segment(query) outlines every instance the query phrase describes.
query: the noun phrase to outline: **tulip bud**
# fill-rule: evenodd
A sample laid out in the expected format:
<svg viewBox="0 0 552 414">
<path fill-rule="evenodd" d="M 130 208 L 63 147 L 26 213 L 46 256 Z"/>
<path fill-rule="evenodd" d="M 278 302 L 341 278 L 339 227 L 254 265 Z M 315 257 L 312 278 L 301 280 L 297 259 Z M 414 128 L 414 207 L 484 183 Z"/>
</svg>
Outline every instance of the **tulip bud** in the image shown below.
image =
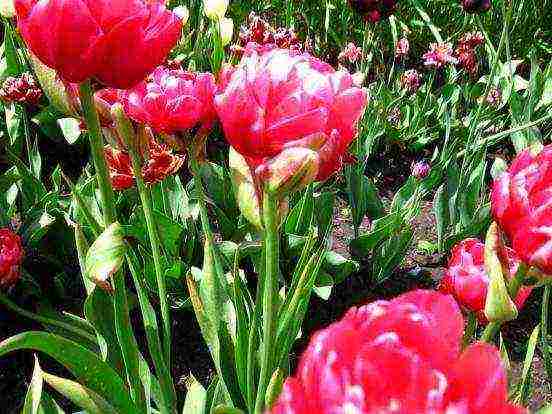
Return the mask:
<svg viewBox="0 0 552 414">
<path fill-rule="evenodd" d="M 77 108 L 79 107 L 78 99 L 74 96 L 72 97 L 64 84 L 57 75 L 56 71 L 46 66 L 42 63 L 30 52 L 30 61 L 35 73 L 44 93 L 48 98 L 50 102 L 57 110 L 66 115 L 74 117 L 79 117 Z"/>
<path fill-rule="evenodd" d="M 123 263 L 126 250 L 126 245 L 123 238 L 124 234 L 122 226 L 118 223 L 114 223 L 107 227 L 104 231 L 94 242 L 87 253 L 85 261 L 85 272 L 87 277 L 104 290 L 109 291 L 113 290 L 109 281 L 110 277 L 118 271 Z"/>
<path fill-rule="evenodd" d="M 219 22 L 219 32 L 221 39 L 222 45 L 223 47 L 227 45 L 231 42 L 233 35 L 234 27 L 233 20 L 230 18 L 222 18 Z"/>
<path fill-rule="evenodd" d="M 10 18 L 15 16 L 15 13 L 14 0 L 0 0 L 0 14 L 1 16 L 6 18 Z"/>
<path fill-rule="evenodd" d="M 265 183 L 266 190 L 282 199 L 294 192 L 299 191 L 315 180 L 318 173 L 319 165 L 319 160 L 316 152 L 307 148 L 297 147 L 286 149 L 266 164 L 259 167 L 259 175 Z"/>
<path fill-rule="evenodd" d="M 266 407 L 272 407 L 277 400 L 278 396 L 280 395 L 282 390 L 285 377 L 283 370 L 279 367 L 273 374 L 268 385 L 266 394 L 265 399 L 265 403 Z"/>
<path fill-rule="evenodd" d="M 189 9 L 185 6 L 178 6 L 172 10 L 173 13 L 181 19 L 182 25 L 183 26 L 185 26 L 189 18 Z"/>
<path fill-rule="evenodd" d="M 204 3 L 204 12 L 207 17 L 213 20 L 221 20 L 225 16 L 227 8 L 228 8 L 229 0 L 204 0 L 203 5 Z"/>
<path fill-rule="evenodd" d="M 499 257 L 500 237 L 498 225 L 496 223 L 492 223 L 487 233 L 485 244 L 485 267 L 490 279 L 485 306 L 485 316 L 491 322 L 504 322 L 516 319 L 518 314 L 517 308 L 509 295 L 505 282 L 503 271 L 503 267 Z"/>
<path fill-rule="evenodd" d="M 231 178 L 236 199 L 240 210 L 244 217 L 257 228 L 262 228 L 262 224 L 260 210 L 260 201 L 255 187 L 254 180 L 249 167 L 244 157 L 230 146 L 229 157 L 229 165 L 231 172 Z"/>
</svg>

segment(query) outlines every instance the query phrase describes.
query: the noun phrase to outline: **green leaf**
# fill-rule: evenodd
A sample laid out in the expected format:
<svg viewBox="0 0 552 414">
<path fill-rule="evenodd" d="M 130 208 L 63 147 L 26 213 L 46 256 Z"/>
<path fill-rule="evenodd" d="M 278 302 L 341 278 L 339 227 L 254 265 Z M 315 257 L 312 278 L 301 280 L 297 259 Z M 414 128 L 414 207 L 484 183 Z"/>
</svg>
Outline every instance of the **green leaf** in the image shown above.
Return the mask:
<svg viewBox="0 0 552 414">
<path fill-rule="evenodd" d="M 535 351 L 538 341 L 540 330 L 540 325 L 537 325 L 534 329 L 529 339 L 523 367 L 521 379 L 518 385 L 518 389 L 514 398 L 513 401 L 521 405 L 525 406 L 528 404 L 530 397 L 531 374 Z"/>
<path fill-rule="evenodd" d="M 438 189 L 435 194 L 433 204 L 433 210 L 436 222 L 436 229 L 438 241 L 438 248 L 440 252 L 444 252 L 444 237 L 446 232 L 449 225 L 449 213 L 448 196 L 445 184 L 442 184 Z"/>
<path fill-rule="evenodd" d="M 38 359 L 35 355 L 35 361 L 32 379 L 27 392 L 25 399 L 25 403 L 21 414 L 38 414 L 42 395 L 43 379 L 43 374 L 40 367 Z"/>
<path fill-rule="evenodd" d="M 57 120 L 57 123 L 61 130 L 66 141 L 71 145 L 75 144 L 80 136 L 81 136 L 81 132 L 80 121 L 74 118 L 62 118 Z"/>
<path fill-rule="evenodd" d="M 206 407 L 207 393 L 201 384 L 191 374 L 186 380 L 187 393 L 182 414 L 208 414 Z"/>
<path fill-rule="evenodd" d="M 0 342 L 0 356 L 22 349 L 30 349 L 42 352 L 53 358 L 68 369 L 83 385 L 95 392 L 111 403 L 122 414 L 133 414 L 137 412 L 136 408 L 130 398 L 126 385 L 119 375 L 106 363 L 98 358 L 97 355 L 78 344 L 71 341 L 49 333 L 30 331 L 12 337 Z"/>
<path fill-rule="evenodd" d="M 389 277 L 393 271 L 403 260 L 407 252 L 413 237 L 413 232 L 410 227 L 406 227 L 398 236 L 391 237 L 383 242 L 376 250 L 374 254 L 372 269 L 374 283 L 381 283 Z"/>
<path fill-rule="evenodd" d="M 372 222 L 371 230 L 367 233 L 363 234 L 350 242 L 350 249 L 353 254 L 358 257 L 363 257 L 369 254 L 371 250 L 375 248 L 381 241 L 397 231 L 403 226 L 403 220 L 402 215 L 398 212 L 394 212 Z"/>
<path fill-rule="evenodd" d="M 62 395 L 68 399 L 80 408 L 84 410 L 89 414 L 118 414 L 118 411 L 107 401 L 96 393 L 90 390 L 78 383 L 70 380 L 52 375 L 47 373 L 43 373 L 43 377 L 44 381 Z"/>
</svg>

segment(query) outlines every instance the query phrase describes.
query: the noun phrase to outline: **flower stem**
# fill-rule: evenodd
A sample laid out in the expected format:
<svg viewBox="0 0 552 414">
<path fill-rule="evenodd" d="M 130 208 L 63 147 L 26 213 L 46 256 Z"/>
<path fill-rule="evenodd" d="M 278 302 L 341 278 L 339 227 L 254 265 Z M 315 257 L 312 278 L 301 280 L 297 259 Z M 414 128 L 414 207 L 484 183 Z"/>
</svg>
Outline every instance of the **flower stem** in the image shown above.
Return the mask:
<svg viewBox="0 0 552 414">
<path fill-rule="evenodd" d="M 262 210 L 264 230 L 264 260 L 265 264 L 264 268 L 262 301 L 263 311 L 263 343 L 261 353 L 261 368 L 255 408 L 255 413 L 261 413 L 264 405 L 265 396 L 269 381 L 273 371 L 273 347 L 275 336 L 276 317 L 275 312 L 278 288 L 279 254 L 278 213 L 278 199 L 271 194 L 265 191 L 263 195 L 263 206 Z"/>
<path fill-rule="evenodd" d="M 85 81 L 80 86 L 80 95 L 81 103 L 88 131 L 92 158 L 95 169 L 100 192 L 101 204 L 104 220 L 104 226 L 107 226 L 116 220 L 116 216 L 113 190 L 111 184 L 107 165 L 104 155 L 103 143 L 99 118 L 93 102 L 93 92 L 89 81 Z"/>
<path fill-rule="evenodd" d="M 550 299 L 552 287 L 550 284 L 546 284 L 544 289 L 541 312 L 541 341 L 545 370 L 547 373 L 550 382 L 552 379 L 552 356 L 550 352 L 550 345 L 548 339 L 548 325 L 549 311 Z"/>
<path fill-rule="evenodd" d="M 508 292 L 510 297 L 514 300 L 518 293 L 528 272 L 528 267 L 525 263 L 521 263 L 515 275 L 510 281 L 508 285 Z M 498 333 L 504 321 L 495 321 L 489 323 L 486 327 L 481 337 L 481 341 L 489 343 L 493 342 L 495 337 Z"/>
<path fill-rule="evenodd" d="M 144 389 L 141 381 L 139 365 L 140 365 L 138 346 L 132 328 L 130 320 L 126 286 L 123 272 L 119 272 L 113 276 L 114 292 L 113 300 L 115 317 L 114 321 L 117 337 L 124 361 L 133 399 L 140 413 L 148 412 Z M 89 79 L 79 85 L 81 104 L 87 125 L 92 157 L 95 168 L 100 194 L 100 201 L 104 219 L 104 227 L 112 224 L 116 219 L 114 196 L 104 155 L 102 135 L 98 114 L 94 105 L 92 88 Z"/>
</svg>

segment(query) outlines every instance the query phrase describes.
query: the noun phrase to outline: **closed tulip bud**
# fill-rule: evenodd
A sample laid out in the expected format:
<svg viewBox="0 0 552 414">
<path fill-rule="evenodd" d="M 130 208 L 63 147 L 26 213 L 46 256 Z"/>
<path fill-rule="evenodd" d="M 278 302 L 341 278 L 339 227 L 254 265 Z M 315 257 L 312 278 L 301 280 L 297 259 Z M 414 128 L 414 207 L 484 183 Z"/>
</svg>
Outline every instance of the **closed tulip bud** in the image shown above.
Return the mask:
<svg viewBox="0 0 552 414">
<path fill-rule="evenodd" d="M 22 245 L 21 237 L 8 228 L 2 228 L 0 231 L 0 289 L 12 287 L 19 279 L 21 273 L 20 268 L 24 253 Z"/>
<path fill-rule="evenodd" d="M 185 26 L 189 18 L 189 9 L 185 6 L 179 6 L 175 8 L 172 11 L 175 15 L 179 17 L 182 23 L 182 26 Z"/>
<path fill-rule="evenodd" d="M 219 31 L 221 39 L 222 45 L 224 46 L 228 45 L 231 41 L 233 37 L 234 26 L 233 21 L 231 18 L 222 18 L 219 22 Z"/>
<path fill-rule="evenodd" d="M 87 253 L 85 261 L 85 273 L 87 277 L 104 290 L 111 291 L 113 290 L 110 283 L 110 278 L 119 270 L 123 263 L 126 250 L 126 245 L 123 238 L 124 234 L 122 226 L 118 223 L 114 223 L 107 227 L 104 231 L 94 242 Z"/>
<path fill-rule="evenodd" d="M 263 171 L 258 174 L 264 182 L 267 190 L 282 199 L 293 193 L 301 190 L 309 184 L 314 181 L 318 173 L 319 164 L 318 157 L 316 152 L 307 148 L 295 147 L 283 151 L 269 162 L 259 167 Z"/>
<path fill-rule="evenodd" d="M 229 157 L 229 165 L 231 173 L 231 178 L 235 195 L 240 211 L 245 218 L 257 228 L 262 228 L 262 223 L 260 209 L 260 201 L 249 166 L 244 157 L 230 146 Z"/>
<path fill-rule="evenodd" d="M 489 283 L 485 305 L 485 315 L 487 319 L 492 322 L 504 322 L 516 319 L 518 314 L 516 306 L 509 294 L 506 285 L 503 270 L 503 265 L 499 257 L 499 251 L 501 242 L 499 229 L 497 224 L 493 223 L 490 227 L 487 234 L 484 254 L 486 271 L 489 276 Z"/>
<path fill-rule="evenodd" d="M 6 18 L 10 18 L 15 16 L 15 13 L 14 0 L 0 0 L 0 14 L 1 16 Z"/>
<path fill-rule="evenodd" d="M 229 0 L 204 0 L 203 5 L 204 3 L 204 12 L 207 17 L 213 20 L 221 20 L 225 15 L 229 4 Z"/>
</svg>

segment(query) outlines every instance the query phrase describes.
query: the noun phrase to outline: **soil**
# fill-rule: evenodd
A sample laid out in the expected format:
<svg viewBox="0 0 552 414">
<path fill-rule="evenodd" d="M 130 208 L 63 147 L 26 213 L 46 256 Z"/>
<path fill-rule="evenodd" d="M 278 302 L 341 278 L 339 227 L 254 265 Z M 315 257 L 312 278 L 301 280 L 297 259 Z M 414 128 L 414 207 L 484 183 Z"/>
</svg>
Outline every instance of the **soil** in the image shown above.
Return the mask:
<svg viewBox="0 0 552 414">
<path fill-rule="evenodd" d="M 303 329 L 304 337 L 297 342 L 292 359 L 293 366 L 314 332 L 341 317 L 349 307 L 370 302 L 376 299 L 388 299 L 415 288 L 434 288 L 443 274 L 446 257 L 421 251 L 415 243 L 411 248 L 404 262 L 389 279 L 375 287 L 371 282 L 369 273 L 365 268 L 335 287 L 328 302 L 313 296 Z M 206 386 L 214 372 L 208 350 L 203 341 L 195 317 L 191 311 L 182 310 L 173 313 L 173 373 L 179 397 L 183 401 L 185 394 L 185 379 L 191 373 Z M 29 352 L 18 352 L 0 358 L 0 385 L 1 405 L 0 412 L 8 414 L 20 412 L 33 367 L 33 355 Z M 504 327 L 503 334 L 510 357 L 512 369 L 512 382 L 516 383 L 521 376 L 527 338 L 538 323 L 542 291 L 536 290 L 532 294 L 518 319 Z M 379 170 L 378 175 L 374 177 L 382 196 L 388 199 L 408 177 L 413 156 L 399 152 L 396 156 L 375 160 L 374 170 Z M 533 394 L 528 406 L 534 410 L 552 402 L 552 395 L 540 352 L 537 347 L 532 376 Z M 353 235 L 352 223 L 346 206 L 344 202 L 337 206 L 334 218 L 335 229 L 332 248 L 344 255 L 349 255 L 347 246 Z M 16 316 L 0 307 L 0 341 L 14 334 L 33 329 L 41 329 L 40 326 Z M 416 241 L 435 241 L 435 226 L 430 199 L 422 205 L 422 213 L 413 224 Z M 41 355 L 41 364 L 46 371 L 68 376 L 56 363 Z M 69 403 L 53 393 L 67 410 L 76 408 Z M 132 315 L 137 329 L 141 326 L 139 315 Z M 145 341 L 143 332 L 137 331 L 139 343 Z M 360 228 L 365 229 L 369 228 L 370 222 L 367 218 Z M 67 259 L 74 262 L 74 258 Z"/>
</svg>

